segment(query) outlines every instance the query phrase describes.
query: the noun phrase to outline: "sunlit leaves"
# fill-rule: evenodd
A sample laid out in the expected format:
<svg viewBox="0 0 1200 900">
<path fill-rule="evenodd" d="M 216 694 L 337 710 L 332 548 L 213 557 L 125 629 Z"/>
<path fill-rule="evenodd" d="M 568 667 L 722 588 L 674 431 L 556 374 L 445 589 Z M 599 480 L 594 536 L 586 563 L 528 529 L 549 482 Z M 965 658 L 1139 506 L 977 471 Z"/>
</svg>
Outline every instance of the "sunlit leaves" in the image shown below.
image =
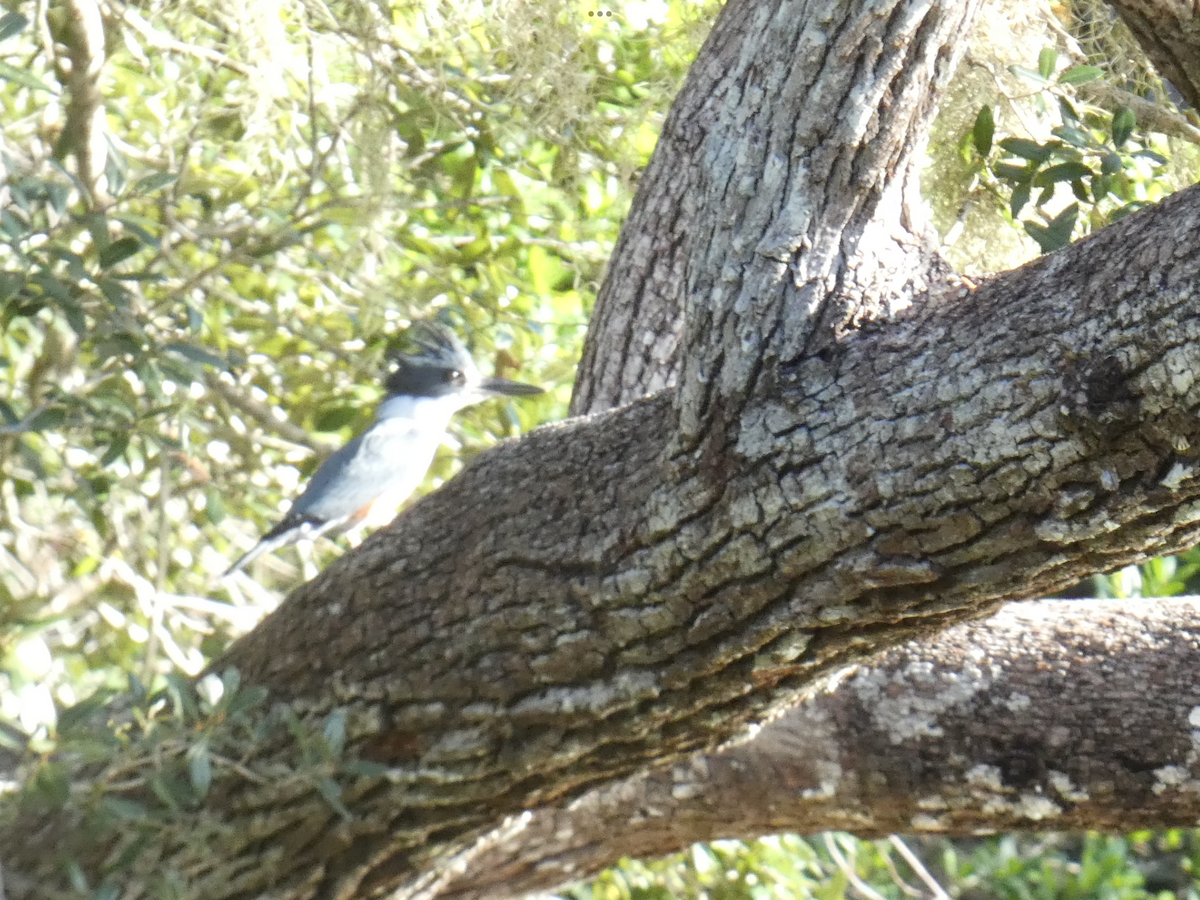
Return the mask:
<svg viewBox="0 0 1200 900">
<path fill-rule="evenodd" d="M 1080 225 L 1095 226 L 1121 217 L 1145 204 L 1145 182 L 1154 180 L 1145 165 L 1164 165 L 1167 159 L 1132 140 L 1137 121 L 1129 109 L 1122 107 L 1109 117 L 1093 107 L 1078 107 L 1069 94 L 1061 90 L 1101 78 L 1104 72 L 1095 66 L 1074 66 L 1056 74 L 1059 54 L 1051 48 L 1040 52 L 1036 71 L 1013 66 L 1013 71 L 1032 84 L 1054 92 L 1061 121 L 1050 129 L 1050 137 L 1039 139 L 1019 134 L 1004 137 L 992 148 L 996 126 L 991 105 L 980 108 L 970 138 L 977 160 L 995 180 L 997 193 L 1006 197 L 1009 213 L 1046 254 L 1068 244 Z M 1066 204 L 1056 198 L 1058 186 L 1069 188 L 1074 201 Z M 1081 205 L 1092 209 L 1088 216 L 1081 216 Z"/>
</svg>

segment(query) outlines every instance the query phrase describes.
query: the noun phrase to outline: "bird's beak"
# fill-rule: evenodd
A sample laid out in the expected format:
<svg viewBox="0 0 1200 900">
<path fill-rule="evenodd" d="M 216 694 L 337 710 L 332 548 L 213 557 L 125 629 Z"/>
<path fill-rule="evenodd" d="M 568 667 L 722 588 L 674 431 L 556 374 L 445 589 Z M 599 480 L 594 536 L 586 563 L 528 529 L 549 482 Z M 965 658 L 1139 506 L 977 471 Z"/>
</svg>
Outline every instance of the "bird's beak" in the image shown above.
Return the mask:
<svg viewBox="0 0 1200 900">
<path fill-rule="evenodd" d="M 483 380 L 479 385 L 478 390 L 485 395 L 496 396 L 525 396 L 543 393 L 543 388 L 498 377 L 490 377 Z"/>
</svg>

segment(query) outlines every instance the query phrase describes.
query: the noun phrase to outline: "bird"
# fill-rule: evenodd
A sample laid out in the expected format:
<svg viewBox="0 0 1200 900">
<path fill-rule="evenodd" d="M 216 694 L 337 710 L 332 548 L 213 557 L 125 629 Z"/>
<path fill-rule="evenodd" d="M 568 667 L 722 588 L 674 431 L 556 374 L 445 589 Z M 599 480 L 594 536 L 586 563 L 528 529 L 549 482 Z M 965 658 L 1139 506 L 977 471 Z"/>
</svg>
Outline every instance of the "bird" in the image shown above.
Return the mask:
<svg viewBox="0 0 1200 900">
<path fill-rule="evenodd" d="M 543 388 L 498 377 L 484 377 L 458 336 L 444 325 L 426 323 L 410 332 L 418 351 L 397 355 L 395 368 L 385 381 L 386 395 L 371 426 L 329 457 L 318 469 L 282 520 L 263 535 L 257 544 L 230 566 L 222 578 L 229 577 L 263 555 L 300 540 L 344 532 L 365 520 L 377 504 L 394 509 L 421 484 L 455 412 L 492 397 L 536 395 L 543 392 Z"/>
</svg>

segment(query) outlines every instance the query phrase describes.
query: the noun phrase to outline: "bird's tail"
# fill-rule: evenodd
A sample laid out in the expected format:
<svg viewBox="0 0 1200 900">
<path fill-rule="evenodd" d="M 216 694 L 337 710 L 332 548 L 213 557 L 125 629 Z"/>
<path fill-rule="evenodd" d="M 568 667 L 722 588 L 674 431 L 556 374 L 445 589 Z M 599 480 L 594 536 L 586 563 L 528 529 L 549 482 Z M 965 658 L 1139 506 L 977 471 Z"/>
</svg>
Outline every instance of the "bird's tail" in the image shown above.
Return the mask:
<svg viewBox="0 0 1200 900">
<path fill-rule="evenodd" d="M 220 578 L 226 578 L 243 569 L 260 556 L 306 538 L 314 538 L 329 530 L 331 524 L 310 517 L 293 519 L 289 516 L 265 534 L 256 545 L 232 564 Z"/>
</svg>

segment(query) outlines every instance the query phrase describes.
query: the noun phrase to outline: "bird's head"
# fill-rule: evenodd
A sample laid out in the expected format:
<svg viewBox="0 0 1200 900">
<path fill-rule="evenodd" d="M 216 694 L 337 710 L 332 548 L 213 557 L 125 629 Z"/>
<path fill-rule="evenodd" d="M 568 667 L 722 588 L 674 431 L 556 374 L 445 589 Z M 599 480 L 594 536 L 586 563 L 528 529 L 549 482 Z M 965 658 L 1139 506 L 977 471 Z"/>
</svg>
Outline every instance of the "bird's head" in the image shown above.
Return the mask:
<svg viewBox="0 0 1200 900">
<path fill-rule="evenodd" d="M 424 324 L 414 329 L 413 339 L 416 351 L 395 356 L 395 368 L 386 381 L 386 387 L 389 397 L 404 396 L 436 398 L 453 398 L 456 406 L 461 408 L 492 397 L 542 394 L 542 388 L 497 377 L 484 377 L 465 347 L 453 331 L 439 324 Z"/>
</svg>

